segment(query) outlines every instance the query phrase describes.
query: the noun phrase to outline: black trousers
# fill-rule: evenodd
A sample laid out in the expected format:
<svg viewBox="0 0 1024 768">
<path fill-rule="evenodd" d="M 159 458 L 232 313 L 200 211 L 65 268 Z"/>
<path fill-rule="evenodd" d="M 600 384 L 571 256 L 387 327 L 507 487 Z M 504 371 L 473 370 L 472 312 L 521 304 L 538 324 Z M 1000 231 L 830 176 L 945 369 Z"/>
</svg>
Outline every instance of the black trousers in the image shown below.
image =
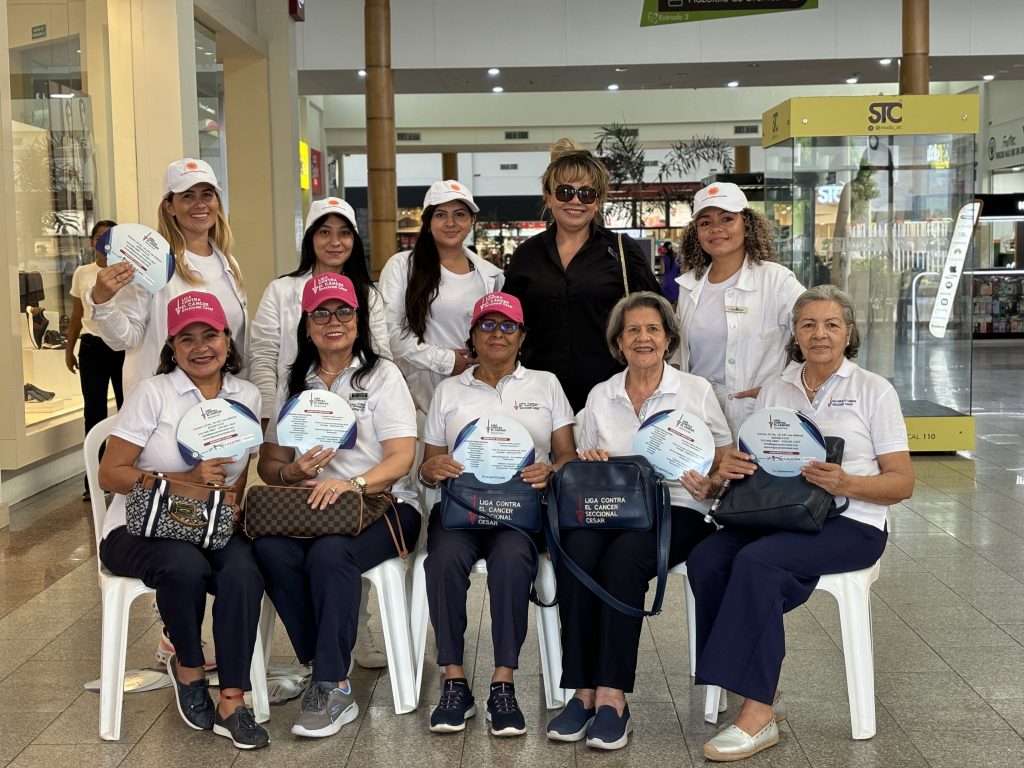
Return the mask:
<svg viewBox="0 0 1024 768">
<path fill-rule="evenodd" d="M 109 570 L 117 575 L 138 578 L 155 590 L 159 611 L 181 666 L 201 667 L 205 662 L 200 638 L 207 593 L 216 596 L 212 611 L 214 640 L 216 647 L 218 671 L 222 688 L 251 689 L 249 675 L 264 590 L 264 582 L 253 556 L 249 540 L 242 534 L 234 534 L 225 548 L 217 551 L 204 550 L 184 541 L 146 538 L 129 534 L 126 527 L 119 527 L 109 533 L 100 544 L 100 558 Z"/>
<path fill-rule="evenodd" d="M 435 505 L 429 520 L 427 547 L 428 555 L 424 563 L 429 611 L 435 634 L 439 665 L 462 665 L 464 660 L 464 638 L 467 625 L 466 599 L 470 583 L 469 575 L 473 565 L 478 559 L 486 559 L 494 665 L 518 669 L 519 655 L 527 630 L 532 557 L 530 544 L 521 534 L 506 528 L 485 531 L 465 530 L 446 530 L 442 527 L 439 505 Z"/>
<path fill-rule="evenodd" d="M 107 401 L 108 385 L 113 387 L 117 409 L 123 405 L 122 370 L 125 352 L 112 350 L 100 337 L 90 334 L 82 334 L 79 338 L 80 345 L 78 354 L 80 381 L 84 402 L 84 417 L 86 434 L 97 424 L 107 417 Z"/>
<path fill-rule="evenodd" d="M 694 549 L 687 561 L 688 578 L 695 596 L 696 628 L 696 684 L 714 684 L 762 703 L 771 703 L 778 685 L 785 648 L 783 614 L 803 604 L 810 597 L 821 575 L 858 570 L 869 567 L 881 557 L 887 541 L 887 531 L 841 516 L 829 519 L 817 534 L 781 532 L 764 535 L 726 530 L 718 531 Z"/>
<path fill-rule="evenodd" d="M 635 681 L 638 647 L 643 620 L 628 616 L 610 607 L 588 589 L 560 562 L 556 568 L 558 601 L 562 632 L 562 687 L 591 689 L 601 686 L 632 692 Z M 639 607 L 643 605 L 650 580 L 657 575 L 656 536 L 654 531 L 622 531 L 577 529 L 561 532 L 562 547 L 577 564 L 611 594 L 625 603 Z M 673 506 L 669 566 L 685 561 L 693 547 L 712 533 L 715 527 L 704 522 L 702 512 Z"/>
<path fill-rule="evenodd" d="M 278 536 L 261 537 L 252 543 L 255 555 L 266 580 L 266 589 L 285 626 L 299 662 L 313 665 L 313 680 L 338 682 L 347 679 L 352 649 L 355 643 L 361 594 L 362 573 L 397 555 L 386 520 L 381 518 L 365 529 L 359 536 L 329 535 L 306 539 Z M 422 517 L 415 508 L 400 502 L 397 507 L 405 541 L 412 542 L 418 538 Z"/>
</svg>

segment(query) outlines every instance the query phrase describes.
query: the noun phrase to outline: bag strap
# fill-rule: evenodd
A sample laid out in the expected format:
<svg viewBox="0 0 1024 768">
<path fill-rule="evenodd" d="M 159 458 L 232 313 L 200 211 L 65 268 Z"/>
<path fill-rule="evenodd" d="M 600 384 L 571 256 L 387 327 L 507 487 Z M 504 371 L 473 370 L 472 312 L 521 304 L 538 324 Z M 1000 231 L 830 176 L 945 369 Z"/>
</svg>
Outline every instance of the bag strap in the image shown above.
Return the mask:
<svg viewBox="0 0 1024 768">
<path fill-rule="evenodd" d="M 626 263 L 624 254 L 623 241 L 623 235 L 621 232 L 617 235 L 619 258 L 622 271 L 624 290 L 624 295 L 628 296 L 630 292 L 629 288 Z"/>
<path fill-rule="evenodd" d="M 404 536 L 404 533 L 397 508 L 394 502 L 394 498 L 389 494 L 379 494 L 379 496 L 385 499 L 396 517 L 394 526 L 389 519 L 386 510 L 382 516 L 387 526 L 393 542 L 396 548 L 397 556 L 404 560 L 408 558 L 409 552 Z"/>
<path fill-rule="evenodd" d="M 658 482 L 660 501 L 655 518 L 657 575 L 656 588 L 653 603 L 650 611 L 628 605 L 609 593 L 569 556 L 561 546 L 558 522 L 557 504 L 553 503 L 548 506 L 548 539 L 552 556 L 557 563 L 560 559 L 571 573 L 596 596 L 608 605 L 621 613 L 636 618 L 658 615 L 662 610 L 667 581 L 669 565 L 669 552 L 671 540 L 671 510 L 668 486 L 662 482 Z"/>
<path fill-rule="evenodd" d="M 529 600 L 539 607 L 554 607 L 557 603 L 557 597 L 550 603 L 546 603 L 541 600 L 537 592 L 535 583 L 538 575 L 540 553 L 531 534 L 513 523 L 497 518 L 474 507 L 449 489 L 449 482 L 442 482 L 439 486 L 443 495 L 452 502 L 466 510 L 492 521 L 499 525 L 514 531 L 525 538 L 530 546 L 531 556 L 531 588 Z"/>
</svg>

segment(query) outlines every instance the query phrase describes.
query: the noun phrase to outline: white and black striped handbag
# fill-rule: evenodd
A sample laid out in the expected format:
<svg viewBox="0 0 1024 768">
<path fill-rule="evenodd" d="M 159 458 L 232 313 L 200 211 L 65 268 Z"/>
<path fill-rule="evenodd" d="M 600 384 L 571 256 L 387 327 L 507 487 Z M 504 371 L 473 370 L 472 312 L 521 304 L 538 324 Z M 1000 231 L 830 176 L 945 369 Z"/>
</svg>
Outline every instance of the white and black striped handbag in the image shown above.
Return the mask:
<svg viewBox="0 0 1024 768">
<path fill-rule="evenodd" d="M 126 523 L 129 533 L 142 537 L 182 540 L 204 549 L 219 550 L 226 546 L 235 528 L 236 508 L 229 488 L 222 486 L 204 486 L 177 480 L 172 481 L 161 474 L 151 475 L 145 472 L 137 481 L 126 497 Z"/>
</svg>

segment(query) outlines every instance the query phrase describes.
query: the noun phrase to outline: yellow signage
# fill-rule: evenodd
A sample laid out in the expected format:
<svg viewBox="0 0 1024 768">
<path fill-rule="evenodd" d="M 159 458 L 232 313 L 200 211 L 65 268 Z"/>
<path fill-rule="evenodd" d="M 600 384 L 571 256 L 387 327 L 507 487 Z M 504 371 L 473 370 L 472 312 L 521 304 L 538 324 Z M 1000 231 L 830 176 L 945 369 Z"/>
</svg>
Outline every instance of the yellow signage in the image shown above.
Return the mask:
<svg viewBox="0 0 1024 768">
<path fill-rule="evenodd" d="M 310 155 L 308 143 L 300 140 L 299 144 L 300 166 L 300 189 L 307 190 L 310 188 Z"/>
<path fill-rule="evenodd" d="M 762 146 L 768 147 L 790 138 L 803 137 L 947 134 L 973 134 L 979 131 L 979 96 L 971 94 L 945 95 L 862 96 L 792 98 L 763 113 L 762 120 Z"/>
<path fill-rule="evenodd" d="M 975 420 L 973 416 L 959 415 L 955 416 L 904 417 L 908 433 L 909 448 L 911 452 L 950 452 L 975 449 Z"/>
</svg>

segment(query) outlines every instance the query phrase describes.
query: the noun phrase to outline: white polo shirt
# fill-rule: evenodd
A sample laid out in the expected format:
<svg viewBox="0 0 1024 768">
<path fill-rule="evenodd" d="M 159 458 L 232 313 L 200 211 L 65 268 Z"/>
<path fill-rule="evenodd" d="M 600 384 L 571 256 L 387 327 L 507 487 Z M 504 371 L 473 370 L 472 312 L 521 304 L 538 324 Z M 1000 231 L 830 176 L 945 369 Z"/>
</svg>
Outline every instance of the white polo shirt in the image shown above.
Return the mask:
<svg viewBox="0 0 1024 768">
<path fill-rule="evenodd" d="M 473 376 L 477 366 L 472 366 L 458 376 L 446 378 L 437 385 L 428 412 L 424 438 L 426 444 L 452 448 L 462 429 L 475 418 L 501 416 L 511 418 L 524 426 L 532 437 L 537 461 L 551 462 L 551 434 L 561 427 L 573 424 L 575 420 L 571 407 L 556 377 L 549 372 L 528 369 L 519 364 L 514 371 L 500 380 L 495 388 Z"/>
<path fill-rule="evenodd" d="M 205 399 L 195 385 L 179 367 L 172 372 L 142 380 L 126 397 L 111 434 L 143 448 L 134 465 L 139 469 L 151 472 L 178 473 L 190 471 L 192 467 L 185 462 L 178 448 L 177 429 L 182 416 L 191 408 Z M 224 374 L 221 389 L 217 396 L 239 402 L 258 416 L 261 403 L 259 391 L 253 384 L 229 374 Z M 116 528 L 126 524 L 124 494 L 115 494 L 108 508 L 103 527 L 103 537 Z M 245 459 L 225 466 L 226 474 L 225 482 L 229 485 L 235 482 L 246 463 Z M 260 450 L 258 445 L 249 449 L 250 456 Z"/>
<path fill-rule="evenodd" d="M 791 362 L 779 377 L 765 384 L 757 399 L 757 408 L 784 407 L 800 410 L 811 418 L 825 436 L 841 436 L 845 441 L 842 469 L 851 475 L 874 476 L 882 474 L 876 457 L 884 454 L 909 450 L 907 431 L 898 396 L 892 385 L 884 378 L 861 368 L 850 360 L 845 360 L 815 399 L 817 406 L 809 402 L 800 380 L 801 363 Z M 888 507 L 850 498 L 848 508 L 842 515 L 884 530 L 888 521 Z M 841 504 L 843 499 L 839 496 L 836 501 Z"/>
<path fill-rule="evenodd" d="M 380 443 L 384 440 L 417 436 L 416 410 L 400 369 L 389 360 L 379 359 L 373 371 L 361 381 L 359 389 L 353 385 L 352 378 L 361 362 L 354 357 L 348 368 L 335 378 L 329 390 L 346 400 L 353 412 L 356 420 L 356 444 L 350 449 L 338 450 L 320 477 L 345 480 L 364 474 L 383 460 L 384 455 Z M 279 387 L 273 417 L 269 421 L 265 436 L 266 442 L 277 443 L 277 417 L 288 398 L 286 379 Z M 406 474 L 395 482 L 391 490 L 400 499 L 418 508 L 418 493 Z M 307 390 L 328 390 L 311 366 L 305 381 Z"/>
<path fill-rule="evenodd" d="M 734 441 L 720 406 L 709 381 L 664 364 L 662 378 L 657 390 L 645 401 L 637 415 L 625 389 L 626 370 L 593 387 L 588 397 L 584 421 L 579 439 L 579 450 L 603 449 L 613 456 L 634 454 L 632 444 L 637 431 L 644 420 L 656 413 L 667 410 L 683 409 L 703 421 L 711 431 L 716 447 L 730 446 Z M 696 501 L 679 482 L 670 482 L 671 504 L 705 512 L 710 509 L 710 501 Z"/>
</svg>

